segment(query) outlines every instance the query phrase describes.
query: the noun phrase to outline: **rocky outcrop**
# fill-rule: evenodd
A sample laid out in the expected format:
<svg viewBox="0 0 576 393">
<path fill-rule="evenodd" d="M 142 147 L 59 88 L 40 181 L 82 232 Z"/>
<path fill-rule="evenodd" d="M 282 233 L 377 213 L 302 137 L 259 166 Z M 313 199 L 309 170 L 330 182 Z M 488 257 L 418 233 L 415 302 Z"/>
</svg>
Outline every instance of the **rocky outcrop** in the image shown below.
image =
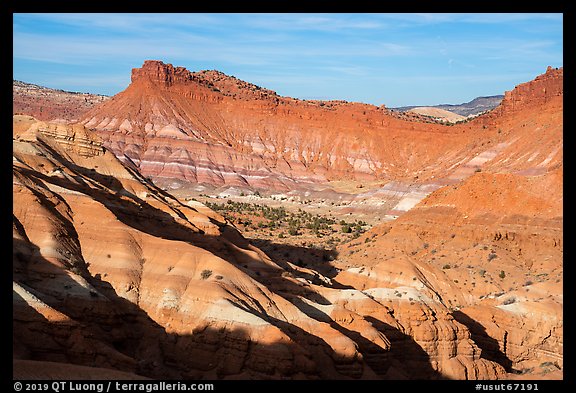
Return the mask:
<svg viewBox="0 0 576 393">
<path fill-rule="evenodd" d="M 92 157 L 104 154 L 105 150 L 99 138 L 92 134 L 88 134 L 83 126 L 76 124 L 70 126 L 59 124 L 38 122 L 30 127 L 27 131 L 28 134 L 34 134 L 38 132 L 42 135 L 52 139 L 66 150 L 73 152 L 83 157 Z"/>
<path fill-rule="evenodd" d="M 376 227 L 355 241 L 339 247 L 339 256 L 332 264 L 340 271 L 335 278 L 339 283 L 356 288 L 392 309 L 404 332 L 432 359 L 456 345 L 472 359 L 476 356 L 500 364 L 508 373 L 534 375 L 563 369 L 562 276 L 563 272 L 562 185 L 561 168 L 542 175 L 527 178 L 522 175 L 478 173 L 458 185 L 445 187 L 436 191 L 387 227 Z M 450 376 L 452 366 L 439 361 L 437 367 Z M 360 313 L 371 309 L 363 306 L 356 310 Z M 394 336 L 387 334 L 394 349 Z M 459 329 L 461 325 L 466 327 L 464 337 Z"/>
<path fill-rule="evenodd" d="M 44 121 L 55 120 L 60 120 L 66 122 L 72 122 L 80 120 L 83 114 L 95 106 L 107 100 L 109 97 L 95 94 L 71 92 L 60 90 L 52 89 L 45 87 L 13 80 L 13 115 L 28 115 Z"/>
<path fill-rule="evenodd" d="M 532 107 L 542 105 L 550 101 L 555 97 L 561 97 L 563 94 L 563 67 L 557 68 L 548 67 L 545 73 L 537 77 L 532 81 L 520 84 L 510 91 L 506 92 L 500 105 L 495 114 L 499 114 L 509 112 L 515 112 Z"/>
<path fill-rule="evenodd" d="M 551 297 L 544 296 L 543 288 L 549 288 L 550 284 L 542 283 L 527 285 L 529 290 L 540 294 L 529 294 L 521 290 L 513 291 L 501 296 L 501 304 L 494 307 L 480 305 L 463 308 L 455 316 L 468 326 L 472 335 L 484 352 L 487 358 L 504 363 L 508 362 L 512 370 L 525 375 L 534 375 L 563 369 L 563 334 L 562 301 L 558 299 L 559 294 L 552 288 Z"/>
<path fill-rule="evenodd" d="M 156 61 L 145 61 L 143 67 L 140 69 L 136 68 L 132 70 L 132 74 L 131 78 L 132 82 L 140 80 L 148 80 L 161 86 L 167 87 L 171 86 L 175 83 L 184 83 L 192 80 L 192 74 L 183 67 L 174 67 L 170 64 L 166 64 Z"/>
</svg>

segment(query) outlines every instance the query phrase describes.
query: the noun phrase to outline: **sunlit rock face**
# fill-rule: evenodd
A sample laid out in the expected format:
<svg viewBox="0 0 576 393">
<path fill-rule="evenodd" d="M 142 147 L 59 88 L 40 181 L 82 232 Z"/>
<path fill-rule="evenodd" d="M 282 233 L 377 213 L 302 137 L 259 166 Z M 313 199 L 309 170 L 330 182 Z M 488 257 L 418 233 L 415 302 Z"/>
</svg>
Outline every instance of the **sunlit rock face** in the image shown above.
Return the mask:
<svg viewBox="0 0 576 393">
<path fill-rule="evenodd" d="M 397 119 L 383 108 L 354 103 L 297 101 L 214 71 L 195 73 L 156 61 L 133 71 L 132 84 L 123 92 L 93 109 L 80 124 L 44 123 L 27 116 L 13 117 L 13 339 L 14 375 L 39 376 L 94 375 L 108 378 L 269 379 L 500 379 L 544 375 L 560 377 L 563 365 L 562 278 L 563 234 L 562 70 L 549 69 L 545 74 L 507 94 L 500 108 L 469 123 L 450 126 Z M 232 224 L 197 201 L 182 202 L 147 178 L 271 188 L 305 187 L 335 179 L 382 179 L 382 186 L 373 192 L 374 198 L 390 199 L 391 209 L 401 217 L 338 247 L 335 258 L 317 270 L 273 259 L 247 241 Z"/>
</svg>

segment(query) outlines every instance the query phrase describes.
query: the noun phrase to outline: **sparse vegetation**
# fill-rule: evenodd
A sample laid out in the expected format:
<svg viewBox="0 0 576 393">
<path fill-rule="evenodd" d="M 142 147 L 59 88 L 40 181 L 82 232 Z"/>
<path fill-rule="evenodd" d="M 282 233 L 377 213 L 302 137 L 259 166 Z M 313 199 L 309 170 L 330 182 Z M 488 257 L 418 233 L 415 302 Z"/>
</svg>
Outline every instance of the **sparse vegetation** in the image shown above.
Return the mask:
<svg viewBox="0 0 576 393">
<path fill-rule="evenodd" d="M 450 264 L 446 264 L 441 268 L 444 269 L 450 269 L 451 268 Z"/>
<path fill-rule="evenodd" d="M 294 227 L 290 227 L 288 230 L 288 234 L 292 236 L 296 236 L 300 235 L 300 231 L 299 233 L 298 230 Z"/>
<path fill-rule="evenodd" d="M 201 278 L 204 280 L 208 279 L 212 274 L 212 271 L 207 269 L 204 269 L 201 273 Z"/>
<path fill-rule="evenodd" d="M 497 254 L 493 252 L 492 252 L 488 255 L 487 259 L 489 262 L 496 258 L 497 258 Z"/>
<path fill-rule="evenodd" d="M 502 279 L 504 279 L 506 275 L 504 271 L 502 269 L 499 274 L 499 277 Z"/>
<path fill-rule="evenodd" d="M 546 362 L 542 362 L 540 365 L 541 368 L 553 367 L 557 369 L 560 369 L 560 367 L 556 362 L 544 361 Z"/>
<path fill-rule="evenodd" d="M 290 211 L 283 207 L 272 207 L 255 203 L 238 202 L 228 199 L 224 203 L 211 200 L 204 201 L 206 206 L 218 212 L 230 222 L 236 225 L 248 238 L 256 240 L 261 239 L 283 239 L 280 243 L 295 244 L 296 239 L 310 240 L 315 239 L 323 239 L 320 248 L 331 247 L 359 237 L 367 230 L 368 224 L 362 220 L 348 221 L 344 219 L 337 221 L 333 217 L 320 214 L 311 213 L 302 209 L 295 211 Z M 373 241 L 369 238 L 365 243 Z M 304 246 L 303 242 L 297 246 Z M 210 198 L 207 194 L 204 198 Z M 280 197 L 280 201 L 286 198 Z M 309 244 L 314 245 L 313 240 Z"/>
</svg>

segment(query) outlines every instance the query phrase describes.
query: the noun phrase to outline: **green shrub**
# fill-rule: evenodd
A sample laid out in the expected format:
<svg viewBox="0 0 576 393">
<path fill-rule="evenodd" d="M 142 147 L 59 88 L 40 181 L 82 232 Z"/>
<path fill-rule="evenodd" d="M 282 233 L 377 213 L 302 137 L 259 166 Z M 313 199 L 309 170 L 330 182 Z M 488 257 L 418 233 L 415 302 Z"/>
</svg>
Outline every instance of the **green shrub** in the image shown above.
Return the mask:
<svg viewBox="0 0 576 393">
<path fill-rule="evenodd" d="M 201 278 L 204 280 L 208 279 L 212 274 L 212 271 L 207 269 L 206 269 L 201 272 Z"/>
<path fill-rule="evenodd" d="M 296 236 L 300 234 L 296 228 L 294 227 L 290 227 L 288 230 L 288 234 L 292 236 Z"/>
</svg>

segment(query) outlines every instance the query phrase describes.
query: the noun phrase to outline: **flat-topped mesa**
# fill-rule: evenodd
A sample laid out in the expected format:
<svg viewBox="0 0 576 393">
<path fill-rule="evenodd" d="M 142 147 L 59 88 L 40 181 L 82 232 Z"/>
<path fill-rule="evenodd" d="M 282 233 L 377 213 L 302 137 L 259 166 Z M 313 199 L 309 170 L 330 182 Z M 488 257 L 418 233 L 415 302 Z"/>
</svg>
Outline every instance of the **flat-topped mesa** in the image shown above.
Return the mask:
<svg viewBox="0 0 576 393">
<path fill-rule="evenodd" d="M 273 100 L 276 102 L 281 98 L 276 92 L 256 85 L 226 74 L 220 71 L 214 70 L 204 70 L 202 71 L 194 72 L 193 75 L 194 80 L 224 95 L 233 97 L 239 99 L 258 99 Z"/>
<path fill-rule="evenodd" d="M 166 88 L 171 88 L 183 95 L 189 97 L 192 95 L 189 83 L 193 82 L 195 87 L 202 86 L 207 89 L 203 93 L 210 96 L 212 100 L 219 100 L 215 97 L 228 96 L 240 99 L 263 99 L 268 100 L 273 99 L 276 103 L 280 97 L 273 91 L 244 81 L 216 70 L 207 70 L 192 72 L 183 67 L 175 67 L 171 64 L 167 64 L 156 60 L 146 60 L 141 68 L 132 68 L 131 82 L 134 84 L 140 81 L 147 81 Z"/>
<path fill-rule="evenodd" d="M 497 109 L 497 112 L 514 112 L 522 109 L 526 107 L 540 105 L 551 100 L 555 97 L 563 96 L 563 67 L 555 68 L 549 66 L 544 74 L 538 76 L 532 81 L 517 85 L 513 90 L 506 92 L 501 104 Z"/>
<path fill-rule="evenodd" d="M 193 79 L 192 73 L 183 67 L 175 67 L 171 64 L 166 64 L 160 61 L 152 60 L 146 60 L 141 68 L 132 68 L 131 82 L 133 83 L 139 80 L 149 80 L 153 82 L 161 84 L 167 87 L 171 86 L 176 83 L 189 81 Z"/>
</svg>

